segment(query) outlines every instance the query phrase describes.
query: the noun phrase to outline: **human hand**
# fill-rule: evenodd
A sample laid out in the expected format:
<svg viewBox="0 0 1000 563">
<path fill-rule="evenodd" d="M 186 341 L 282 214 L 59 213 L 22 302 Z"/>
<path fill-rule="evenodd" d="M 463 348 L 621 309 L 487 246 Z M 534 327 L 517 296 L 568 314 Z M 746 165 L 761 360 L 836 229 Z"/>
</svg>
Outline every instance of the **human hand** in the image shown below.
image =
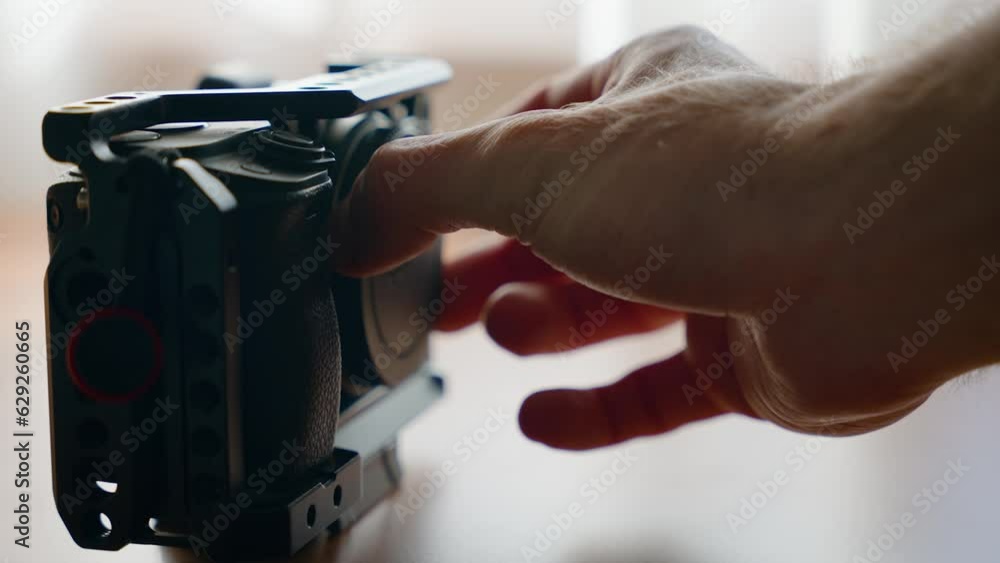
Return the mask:
<svg viewBox="0 0 1000 563">
<path fill-rule="evenodd" d="M 986 361 L 986 351 L 968 346 L 968 336 L 983 328 L 986 318 L 967 311 L 920 350 L 918 360 L 897 364 L 888 359 L 922 319 L 933 318 L 936 296 L 977 271 L 979 257 L 992 254 L 973 237 L 947 228 L 959 220 L 985 225 L 962 197 L 945 199 L 932 191 L 911 195 L 869 232 L 851 235 L 845 224 L 900 175 L 899 162 L 937 139 L 917 123 L 890 124 L 862 136 L 843 118 L 867 86 L 866 77 L 818 87 L 776 78 L 704 31 L 682 28 L 640 38 L 600 63 L 554 79 L 512 106 L 509 116 L 471 129 L 392 142 L 378 151 L 340 212 L 340 271 L 360 276 L 383 271 L 425 249 L 437 235 L 468 227 L 486 228 L 512 240 L 445 266 L 447 275 L 470 287 L 440 320 L 439 329 L 454 330 L 483 318 L 490 336 L 516 354 L 534 354 L 565 350 L 568 327 L 581 326 L 595 310 L 608 313 L 587 343 L 650 331 L 685 317 L 688 349 L 600 389 L 543 391 L 526 399 L 519 418 L 528 437 L 556 447 L 584 450 L 670 430 L 683 424 L 731 412 L 761 418 L 800 431 L 851 434 L 885 426 L 917 408 L 943 381 Z M 403 162 L 422 162 L 403 180 L 398 172 Z M 945 164 L 927 172 L 927 178 L 949 174 Z M 939 217 L 943 204 L 959 217 Z"/>
</svg>

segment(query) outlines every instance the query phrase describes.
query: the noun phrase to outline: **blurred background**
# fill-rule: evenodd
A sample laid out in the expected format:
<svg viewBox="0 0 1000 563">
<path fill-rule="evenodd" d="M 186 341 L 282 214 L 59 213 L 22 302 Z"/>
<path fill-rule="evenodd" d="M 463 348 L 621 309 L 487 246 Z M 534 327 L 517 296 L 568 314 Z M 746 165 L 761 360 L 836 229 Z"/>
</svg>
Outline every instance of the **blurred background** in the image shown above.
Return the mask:
<svg viewBox="0 0 1000 563">
<path fill-rule="evenodd" d="M 449 377 L 447 398 L 404 432 L 402 446 L 407 483 L 399 497 L 383 504 L 348 535 L 310 546 L 298 561 L 503 562 L 519 561 L 730 562 L 997 562 L 993 527 L 1000 496 L 1000 444 L 993 433 L 1000 423 L 1000 382 L 986 371 L 949 385 L 909 419 L 873 436 L 819 441 L 737 418 L 716 419 L 666 436 L 586 454 L 557 453 L 528 442 L 517 429 L 516 411 L 524 395 L 543 386 L 600 384 L 681 348 L 683 335 L 678 328 L 556 357 L 520 360 L 492 345 L 479 327 L 435 339 L 436 360 Z M 40 121 L 48 106 L 118 91 L 189 88 L 211 64 L 239 59 L 282 79 L 320 72 L 328 55 L 420 54 L 446 58 L 455 68 L 455 79 L 434 93 L 437 129 L 474 125 L 529 84 L 560 69 L 601 57 L 641 32 L 683 23 L 703 25 L 781 74 L 809 81 L 847 72 L 873 58 L 898 56 L 937 34 L 958 33 L 992 6 L 988 0 L 506 0 L 502 2 L 462 2 L 455 0 L 174 0 L 167 2 L 97 0 L 0 0 L 0 29 L 7 43 L 0 47 L 0 100 L 7 134 L 0 135 L 0 300 L 4 321 L 32 320 L 36 344 L 43 336 L 42 278 L 46 259 L 43 196 L 63 168 L 47 160 L 41 148 Z M 113 554 L 77 551 L 59 520 L 50 494 L 43 377 L 33 379 L 35 440 L 32 550 L 12 547 L 11 486 L 0 488 L 0 556 L 13 561 L 188 561 L 186 553 L 135 545 Z M 398 507 L 449 459 L 460 469 L 403 518 Z M 585 513 L 547 543 L 538 539 L 571 502 L 582 502 Z M 971 467 L 956 483 L 934 490 L 951 463 Z M 884 537 L 908 510 L 917 522 L 900 537 Z M 472 95 L 481 78 L 500 84 L 486 99 Z M 479 234 L 451 240 L 449 252 L 483 242 Z M 617 455 L 636 460 L 625 470 L 607 477 Z M 4 411 L 12 401 L 12 376 L 0 389 Z M 604 480 L 595 499 L 581 491 L 593 479 Z M 500 414 L 500 429 L 485 431 L 487 418 Z M 477 446 L 467 458 L 458 445 L 471 438 Z M 778 470 L 790 476 L 783 485 L 769 486 Z M 4 442 L 4 468 L 14 467 L 9 446 Z M 9 367 L 14 357 L 5 344 L 0 359 Z M 926 489 L 935 500 L 921 503 Z M 4 416 L 5 435 L 14 428 Z"/>
</svg>

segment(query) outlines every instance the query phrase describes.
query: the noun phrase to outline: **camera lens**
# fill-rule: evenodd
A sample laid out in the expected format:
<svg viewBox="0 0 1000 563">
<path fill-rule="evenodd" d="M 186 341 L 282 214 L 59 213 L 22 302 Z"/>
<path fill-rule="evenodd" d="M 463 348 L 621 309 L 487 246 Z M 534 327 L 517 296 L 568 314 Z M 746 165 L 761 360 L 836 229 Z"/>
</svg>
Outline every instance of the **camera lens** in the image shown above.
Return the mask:
<svg viewBox="0 0 1000 563">
<path fill-rule="evenodd" d="M 338 312 L 344 326 L 362 325 L 364 330 L 346 333 L 343 359 L 344 385 L 348 398 L 362 395 L 376 385 L 385 384 L 395 386 L 417 371 L 427 357 L 427 335 L 430 325 L 428 307 L 435 308 L 440 277 L 439 266 L 440 246 L 387 273 L 362 280 L 339 278 L 335 290 Z M 378 148 L 391 141 L 421 133 L 421 121 L 410 117 L 397 119 L 392 116 L 407 114 L 404 107 L 398 111 L 378 112 L 338 120 L 329 124 L 324 141 L 340 158 L 339 174 L 335 181 L 338 200 L 346 198 L 356 179 Z"/>
</svg>

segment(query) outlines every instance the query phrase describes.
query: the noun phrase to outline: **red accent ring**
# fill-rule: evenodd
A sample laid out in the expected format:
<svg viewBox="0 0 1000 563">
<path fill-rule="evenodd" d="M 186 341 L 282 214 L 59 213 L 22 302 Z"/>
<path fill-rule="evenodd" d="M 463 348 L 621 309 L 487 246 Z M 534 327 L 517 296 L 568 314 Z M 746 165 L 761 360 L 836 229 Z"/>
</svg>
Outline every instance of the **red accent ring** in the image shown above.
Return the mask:
<svg viewBox="0 0 1000 563">
<path fill-rule="evenodd" d="M 124 403 L 134 400 L 150 389 L 157 381 L 161 373 L 163 365 L 163 348 L 161 339 L 152 322 L 141 313 L 131 309 L 119 307 L 112 307 L 103 309 L 95 314 L 90 319 L 82 321 L 78 324 L 78 330 L 75 335 L 71 335 L 66 354 L 66 366 L 71 380 L 78 389 L 91 398 L 101 402 Z M 135 322 L 149 337 L 153 350 L 153 364 L 150 371 L 139 386 L 127 393 L 115 394 L 106 393 L 94 387 L 81 375 L 77 361 L 77 348 L 80 336 L 98 320 L 108 318 L 124 318 Z"/>
</svg>

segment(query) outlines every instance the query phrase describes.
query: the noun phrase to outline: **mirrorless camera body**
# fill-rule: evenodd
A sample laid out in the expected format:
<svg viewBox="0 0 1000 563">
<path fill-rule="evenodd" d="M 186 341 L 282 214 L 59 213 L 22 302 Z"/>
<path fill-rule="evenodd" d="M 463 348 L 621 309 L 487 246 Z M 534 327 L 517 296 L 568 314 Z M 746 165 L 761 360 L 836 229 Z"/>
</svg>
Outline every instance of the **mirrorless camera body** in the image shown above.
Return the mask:
<svg viewBox="0 0 1000 563">
<path fill-rule="evenodd" d="M 393 139 L 425 133 L 428 128 L 426 89 L 450 78 L 450 67 L 437 60 L 400 58 L 355 65 L 331 65 L 327 73 L 294 82 L 245 88 L 237 78 L 209 77 L 200 90 L 120 93 L 52 108 L 43 119 L 43 146 L 50 157 L 77 167 L 47 191 L 50 262 L 45 281 L 54 492 L 59 512 L 77 545 L 114 551 L 130 543 L 188 546 L 222 560 L 289 556 L 326 529 L 341 530 L 396 487 L 400 472 L 395 448 L 397 431 L 438 397 L 443 385 L 428 363 L 426 323 L 413 321 L 415 312 L 439 295 L 439 246 L 383 276 L 360 280 L 334 275 L 330 261 L 338 250 L 333 210 L 377 148 Z"/>
</svg>

